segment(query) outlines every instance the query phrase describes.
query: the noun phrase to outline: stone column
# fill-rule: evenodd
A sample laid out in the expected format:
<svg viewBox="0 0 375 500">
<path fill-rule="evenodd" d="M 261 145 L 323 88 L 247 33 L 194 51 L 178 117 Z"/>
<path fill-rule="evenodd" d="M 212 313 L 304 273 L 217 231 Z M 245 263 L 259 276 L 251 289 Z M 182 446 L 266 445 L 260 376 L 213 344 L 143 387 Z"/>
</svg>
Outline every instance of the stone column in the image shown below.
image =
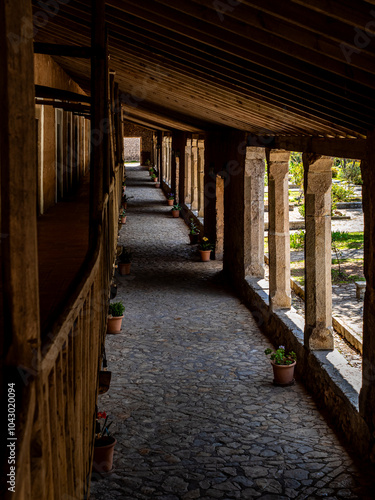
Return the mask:
<svg viewBox="0 0 375 500">
<path fill-rule="evenodd" d="M 216 229 L 215 254 L 215 259 L 219 260 L 223 260 L 224 236 L 224 179 L 218 175 L 216 178 Z"/>
<path fill-rule="evenodd" d="M 269 251 L 269 291 L 270 303 L 272 310 L 283 308 L 289 309 L 291 305 L 290 268 L 290 247 L 289 224 L 289 199 L 288 192 L 289 152 L 282 150 L 277 151 L 267 150 L 266 153 L 268 169 L 268 196 L 269 218 L 268 243 Z"/>
<path fill-rule="evenodd" d="M 198 143 L 198 217 L 204 217 L 204 156 L 205 154 L 204 149 L 205 145 L 204 140 L 199 140 Z"/>
<path fill-rule="evenodd" d="M 249 275 L 259 277 L 264 277 L 264 186 L 265 164 L 265 148 L 247 147 L 246 150 L 245 171 L 244 188 L 244 265 L 245 275 Z"/>
<path fill-rule="evenodd" d="M 185 203 L 189 205 L 191 204 L 191 193 L 192 189 L 191 180 L 191 176 L 192 154 L 192 141 L 191 139 L 187 139 L 186 143 L 185 152 Z"/>
<path fill-rule="evenodd" d="M 303 158 L 305 173 L 304 179 L 305 201 L 305 223 L 306 227 L 305 246 L 305 347 L 312 350 L 333 350 L 334 344 L 332 330 L 332 296 L 331 273 L 331 193 L 332 175 L 331 170 L 333 162 L 332 158 L 304 153 Z"/>
<path fill-rule="evenodd" d="M 171 186 L 172 184 L 172 137 L 168 137 L 168 185 Z"/>
</svg>

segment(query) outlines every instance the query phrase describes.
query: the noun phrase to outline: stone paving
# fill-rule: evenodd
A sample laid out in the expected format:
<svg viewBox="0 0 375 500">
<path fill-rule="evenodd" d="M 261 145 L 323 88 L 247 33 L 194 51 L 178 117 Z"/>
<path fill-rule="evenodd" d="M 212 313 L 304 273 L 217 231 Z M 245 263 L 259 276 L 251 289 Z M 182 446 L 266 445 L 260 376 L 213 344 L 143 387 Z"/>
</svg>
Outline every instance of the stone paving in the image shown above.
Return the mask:
<svg viewBox="0 0 375 500">
<path fill-rule="evenodd" d="M 128 194 L 135 197 L 129 203 L 127 225 L 121 230 L 120 241 L 134 252 L 131 276 L 117 277 L 118 293 L 115 301 L 122 300 L 126 308 L 121 334 L 106 337 L 106 349 L 112 381 L 109 391 L 99 397 L 99 410 L 108 412 L 113 433 L 117 440 L 113 472 L 93 477 L 90 500 L 135 499 L 183 500 L 198 499 L 369 499 L 374 497 L 369 487 L 374 475 L 361 464 L 355 463 L 328 425 L 311 397 L 300 383 L 288 388 L 273 387 L 271 366 L 263 351 L 271 345 L 258 328 L 253 317 L 221 279 L 221 262 L 200 263 L 195 247 L 188 244 L 188 230 L 182 219 L 173 219 L 160 190 L 153 187 L 145 169 L 128 169 Z"/>
</svg>

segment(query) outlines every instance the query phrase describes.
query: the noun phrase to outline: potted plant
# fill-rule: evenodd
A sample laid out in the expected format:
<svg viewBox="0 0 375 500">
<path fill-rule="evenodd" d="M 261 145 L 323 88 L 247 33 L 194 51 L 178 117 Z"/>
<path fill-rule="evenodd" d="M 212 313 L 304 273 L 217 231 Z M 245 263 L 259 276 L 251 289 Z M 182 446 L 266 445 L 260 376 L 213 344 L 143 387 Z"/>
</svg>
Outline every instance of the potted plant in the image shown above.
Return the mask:
<svg viewBox="0 0 375 500">
<path fill-rule="evenodd" d="M 178 218 L 180 214 L 182 207 L 180 204 L 173 204 L 171 211 L 172 215 L 174 218 Z"/>
<path fill-rule="evenodd" d="M 109 314 L 107 322 L 107 333 L 112 334 L 117 334 L 121 332 L 121 328 L 123 316 L 125 309 L 124 305 L 120 302 L 116 302 L 109 305 Z"/>
<path fill-rule="evenodd" d="M 120 213 L 121 223 L 124 224 L 126 223 L 126 210 L 123 208 Z"/>
<path fill-rule="evenodd" d="M 195 223 L 193 218 L 190 218 L 189 231 L 189 236 L 190 242 L 192 245 L 198 243 L 198 239 L 200 231 L 198 227 Z"/>
<path fill-rule="evenodd" d="M 124 208 L 126 211 L 127 207 L 127 203 L 129 200 L 130 199 L 134 197 L 130 196 L 126 196 L 125 193 L 122 197 L 122 202 L 121 200 L 122 208 Z"/>
<path fill-rule="evenodd" d="M 151 174 L 151 179 L 156 183 L 158 180 L 158 178 L 154 172 Z"/>
<path fill-rule="evenodd" d="M 123 247 L 123 249 L 121 253 L 118 258 L 119 260 L 118 267 L 120 275 L 129 275 L 130 273 L 130 269 L 131 265 L 132 255 L 131 251 Z"/>
<path fill-rule="evenodd" d="M 294 381 L 294 368 L 296 364 L 296 355 L 292 350 L 288 353 L 286 352 L 285 347 L 281 345 L 277 350 L 273 351 L 272 349 L 268 348 L 265 350 L 265 354 L 270 356 L 271 363 L 273 368 L 274 377 L 273 381 L 274 385 L 283 386 L 293 385 Z"/>
<path fill-rule="evenodd" d="M 149 173 L 150 177 L 154 172 L 155 174 L 154 169 L 153 167 L 149 167 L 148 171 L 149 169 Z"/>
<path fill-rule="evenodd" d="M 175 197 L 174 193 L 168 193 L 167 196 L 167 205 L 169 206 L 173 206 L 174 204 L 174 197 Z"/>
<path fill-rule="evenodd" d="M 208 238 L 207 237 L 203 237 L 199 245 L 199 250 L 201 258 L 201 261 L 206 262 L 210 260 L 210 255 L 213 247 L 212 243 L 210 243 Z"/>
<path fill-rule="evenodd" d="M 112 469 L 113 463 L 114 448 L 117 441 L 109 432 L 109 428 L 112 422 L 108 424 L 108 415 L 104 412 L 97 412 L 95 435 L 93 463 L 93 471 L 101 473 L 108 472 Z M 103 423 L 100 422 L 104 419 Z"/>
</svg>

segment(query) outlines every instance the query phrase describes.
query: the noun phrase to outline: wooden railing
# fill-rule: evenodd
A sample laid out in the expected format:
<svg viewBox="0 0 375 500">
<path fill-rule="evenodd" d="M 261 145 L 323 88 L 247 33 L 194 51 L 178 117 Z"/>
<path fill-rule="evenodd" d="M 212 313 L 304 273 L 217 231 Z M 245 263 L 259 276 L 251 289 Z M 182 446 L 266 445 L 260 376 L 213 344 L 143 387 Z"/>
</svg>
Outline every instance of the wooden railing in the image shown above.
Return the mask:
<svg viewBox="0 0 375 500">
<path fill-rule="evenodd" d="M 34 362 L 37 367 L 34 373 L 24 376 L 23 405 L 19 426 L 23 430 L 18 442 L 16 489 L 12 497 L 20 500 L 33 499 L 69 500 L 86 498 L 88 494 L 92 462 L 95 421 L 95 408 L 98 390 L 98 378 L 106 330 L 109 290 L 117 244 L 118 228 L 118 212 L 120 203 L 123 168 L 119 165 L 115 170 L 109 192 L 104 198 L 96 248 L 87 264 L 85 274 L 61 317 L 56 321 L 48 345 L 43 346 L 41 359 Z"/>
</svg>

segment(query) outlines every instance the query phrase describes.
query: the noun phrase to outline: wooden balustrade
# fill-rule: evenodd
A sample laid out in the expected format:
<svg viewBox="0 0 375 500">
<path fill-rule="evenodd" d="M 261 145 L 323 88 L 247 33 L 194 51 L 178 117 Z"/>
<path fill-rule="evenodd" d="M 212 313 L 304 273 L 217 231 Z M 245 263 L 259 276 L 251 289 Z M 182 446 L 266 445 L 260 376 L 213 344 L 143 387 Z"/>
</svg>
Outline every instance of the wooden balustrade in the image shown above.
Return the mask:
<svg viewBox="0 0 375 500">
<path fill-rule="evenodd" d="M 32 377 L 24 374 L 25 392 L 28 399 L 23 411 L 22 433 L 18 442 L 16 492 L 12 497 L 21 500 L 34 498 L 55 500 L 82 499 L 88 495 L 92 461 L 95 424 L 95 412 L 98 390 L 98 377 L 106 331 L 110 280 L 112 276 L 118 235 L 118 213 L 121 197 L 123 169 L 120 165 L 116 167 L 109 192 L 104 199 L 97 244 L 84 276 L 61 317 L 57 320 L 46 345 L 42 346 L 42 356 Z"/>
</svg>

